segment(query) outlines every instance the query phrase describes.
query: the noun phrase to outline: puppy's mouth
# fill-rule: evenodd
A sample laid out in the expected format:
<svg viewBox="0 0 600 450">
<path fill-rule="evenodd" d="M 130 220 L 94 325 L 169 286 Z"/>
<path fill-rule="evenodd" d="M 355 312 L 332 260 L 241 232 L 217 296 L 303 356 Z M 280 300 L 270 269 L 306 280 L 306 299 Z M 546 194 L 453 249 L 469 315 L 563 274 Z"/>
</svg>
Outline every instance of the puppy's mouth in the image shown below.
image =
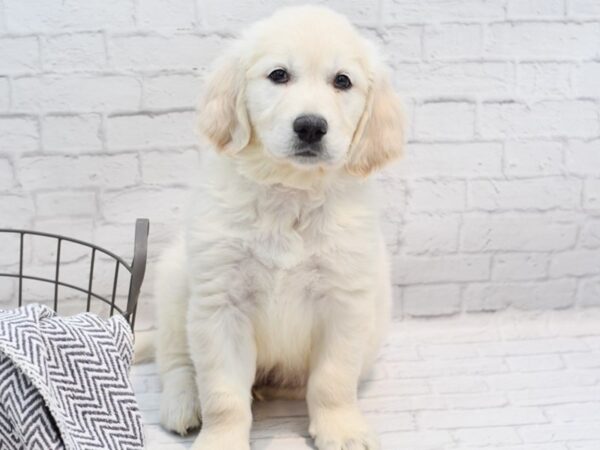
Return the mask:
<svg viewBox="0 0 600 450">
<path fill-rule="evenodd" d="M 321 156 L 321 153 L 317 151 L 310 149 L 306 150 L 296 151 L 293 156 L 301 157 L 312 158 L 316 158 Z"/>
<path fill-rule="evenodd" d="M 291 156 L 295 160 L 300 162 L 306 164 L 316 163 L 327 159 L 327 153 L 321 144 L 300 144 L 296 143 L 293 147 L 293 152 Z"/>
</svg>

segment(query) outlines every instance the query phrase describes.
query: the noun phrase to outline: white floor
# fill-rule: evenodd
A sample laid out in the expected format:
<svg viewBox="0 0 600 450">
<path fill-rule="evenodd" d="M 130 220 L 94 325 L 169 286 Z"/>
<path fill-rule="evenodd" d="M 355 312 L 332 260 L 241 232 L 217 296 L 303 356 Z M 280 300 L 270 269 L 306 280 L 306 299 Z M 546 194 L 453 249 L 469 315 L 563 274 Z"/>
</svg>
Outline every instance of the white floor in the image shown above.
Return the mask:
<svg viewBox="0 0 600 450">
<path fill-rule="evenodd" d="M 580 312 L 522 313 L 507 313 L 443 319 L 411 320 L 395 323 L 375 371 L 359 392 L 361 406 L 368 419 L 381 435 L 383 450 L 441 449 L 568 450 L 600 450 L 600 311 L 589 310 Z M 304 402 L 278 402 L 255 404 L 252 450 L 290 450 L 313 449 L 307 432 L 308 422 Z M 159 383 L 153 364 L 134 367 L 133 381 L 147 426 L 148 449 L 185 449 L 190 447 L 195 435 L 183 438 L 164 432 L 158 423 Z"/>
</svg>

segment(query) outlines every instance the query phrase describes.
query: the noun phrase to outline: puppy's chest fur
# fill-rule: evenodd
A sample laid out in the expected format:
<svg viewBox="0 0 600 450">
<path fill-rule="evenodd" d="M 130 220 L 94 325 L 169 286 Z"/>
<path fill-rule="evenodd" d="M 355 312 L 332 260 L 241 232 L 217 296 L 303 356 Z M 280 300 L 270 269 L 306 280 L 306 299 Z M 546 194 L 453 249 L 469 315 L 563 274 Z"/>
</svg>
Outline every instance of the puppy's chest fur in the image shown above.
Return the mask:
<svg viewBox="0 0 600 450">
<path fill-rule="evenodd" d="M 255 215 L 243 242 L 248 251 L 243 263 L 250 277 L 245 285 L 249 291 L 243 294 L 252 299 L 249 314 L 253 323 L 257 348 L 257 384 L 296 386 L 305 385 L 314 337 L 324 321 L 324 303 L 334 285 L 351 275 L 344 266 L 344 258 L 358 256 L 360 244 L 352 243 L 351 225 L 353 212 L 342 207 L 330 198 L 311 198 L 307 193 L 278 191 L 257 196 L 255 200 Z"/>
<path fill-rule="evenodd" d="M 274 195 L 256 198 L 256 215 L 246 242 L 248 249 L 248 264 L 253 267 L 254 276 L 248 281 L 254 301 L 251 313 L 257 346 L 257 383 L 273 385 L 304 385 L 307 370 L 318 299 L 324 294 L 319 266 L 326 257 L 328 244 L 327 240 L 332 224 L 322 216 L 328 214 L 326 201 L 309 201 L 298 194 L 286 195 L 278 193 Z"/>
</svg>

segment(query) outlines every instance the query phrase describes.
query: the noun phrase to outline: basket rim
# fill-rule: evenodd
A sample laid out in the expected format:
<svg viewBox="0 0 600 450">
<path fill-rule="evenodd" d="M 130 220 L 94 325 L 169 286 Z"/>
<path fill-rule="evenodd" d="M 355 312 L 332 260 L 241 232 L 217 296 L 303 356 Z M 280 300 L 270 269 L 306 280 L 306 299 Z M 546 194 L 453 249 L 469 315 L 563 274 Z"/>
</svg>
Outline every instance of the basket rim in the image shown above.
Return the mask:
<svg viewBox="0 0 600 450">
<path fill-rule="evenodd" d="M 24 234 L 33 235 L 52 238 L 70 242 L 85 246 L 96 250 L 102 252 L 120 262 L 130 273 L 132 269 L 132 265 L 116 254 L 104 248 L 94 244 L 74 238 L 62 235 L 39 231 L 22 229 L 0 228 L 0 233 L 5 233 Z"/>
</svg>

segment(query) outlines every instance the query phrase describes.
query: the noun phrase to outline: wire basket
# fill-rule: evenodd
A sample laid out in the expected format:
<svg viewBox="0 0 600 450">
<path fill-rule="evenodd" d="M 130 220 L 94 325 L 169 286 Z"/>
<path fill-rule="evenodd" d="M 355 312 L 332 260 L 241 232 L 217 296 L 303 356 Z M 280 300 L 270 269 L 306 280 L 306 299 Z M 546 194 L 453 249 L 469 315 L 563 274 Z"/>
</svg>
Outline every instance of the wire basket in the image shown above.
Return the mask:
<svg viewBox="0 0 600 450">
<path fill-rule="evenodd" d="M 17 300 L 19 308 L 25 301 L 23 293 L 24 281 L 29 280 L 53 285 L 53 297 L 51 301 L 54 311 L 59 312 L 60 305 L 59 296 L 59 290 L 66 289 L 84 296 L 85 311 L 90 312 L 96 302 L 102 302 L 110 317 L 116 313 L 123 315 L 133 329 L 134 329 L 139 295 L 146 268 L 149 219 L 137 219 L 135 229 L 133 258 L 131 264 L 112 252 L 93 244 L 61 235 L 35 231 L 12 229 L 0 229 L 0 236 L 8 234 L 16 235 L 18 249 L 18 265 L 13 272 L 0 273 L 0 277 L 6 277 L 16 279 L 18 284 L 18 295 Z M 26 257 L 24 250 L 27 237 L 38 237 L 55 241 L 56 243 L 52 277 L 34 275 L 27 271 L 25 264 Z M 89 259 L 89 265 L 86 270 L 88 275 L 84 287 L 61 279 L 61 269 L 65 263 L 61 258 L 65 242 L 75 246 L 86 255 L 84 259 Z M 96 266 L 101 258 L 104 264 L 108 263 L 113 266 L 112 279 L 112 290 L 108 293 L 99 292 L 94 283 Z M 117 286 L 123 274 L 123 270 L 127 272 L 128 282 L 123 305 L 117 301 Z"/>
</svg>

